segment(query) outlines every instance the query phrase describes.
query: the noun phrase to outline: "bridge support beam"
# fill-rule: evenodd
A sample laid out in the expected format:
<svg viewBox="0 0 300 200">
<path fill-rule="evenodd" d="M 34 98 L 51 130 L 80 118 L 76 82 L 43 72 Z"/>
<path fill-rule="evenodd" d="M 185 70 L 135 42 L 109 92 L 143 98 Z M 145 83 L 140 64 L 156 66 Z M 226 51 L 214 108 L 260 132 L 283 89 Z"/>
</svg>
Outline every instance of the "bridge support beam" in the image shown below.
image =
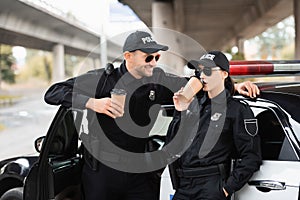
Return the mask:
<svg viewBox="0 0 300 200">
<path fill-rule="evenodd" d="M 165 44 L 169 46 L 169 51 L 163 54 L 161 61 L 161 63 L 164 63 L 168 66 L 163 66 L 161 67 L 170 72 L 177 73 L 183 73 L 183 67 L 186 61 L 182 58 L 182 54 L 180 51 L 180 39 L 178 36 L 176 29 L 175 17 L 173 1 L 168 1 L 164 0 L 164 1 L 157 0 L 152 2 L 152 30 L 156 38 L 160 43 Z"/>
<path fill-rule="evenodd" d="M 300 60 L 300 4 L 299 0 L 294 0 L 294 11 L 295 27 L 295 34 L 296 32 L 295 39 L 295 59 L 296 59 Z"/>
<path fill-rule="evenodd" d="M 52 82 L 56 82 L 61 81 L 65 79 L 65 74 L 64 57 L 64 45 L 60 44 L 56 44 L 53 48 L 53 61 L 52 78 Z"/>
</svg>

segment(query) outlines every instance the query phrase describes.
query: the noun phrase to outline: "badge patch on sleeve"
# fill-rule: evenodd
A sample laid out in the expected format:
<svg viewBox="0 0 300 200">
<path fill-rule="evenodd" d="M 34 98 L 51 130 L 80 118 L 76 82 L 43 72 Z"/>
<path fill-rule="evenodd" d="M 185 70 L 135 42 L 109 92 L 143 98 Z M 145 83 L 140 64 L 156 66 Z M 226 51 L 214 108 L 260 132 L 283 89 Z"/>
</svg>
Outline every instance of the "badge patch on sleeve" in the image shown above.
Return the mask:
<svg viewBox="0 0 300 200">
<path fill-rule="evenodd" d="M 247 133 L 251 136 L 253 136 L 257 135 L 258 129 L 257 119 L 245 119 L 244 122 L 245 129 Z"/>
</svg>

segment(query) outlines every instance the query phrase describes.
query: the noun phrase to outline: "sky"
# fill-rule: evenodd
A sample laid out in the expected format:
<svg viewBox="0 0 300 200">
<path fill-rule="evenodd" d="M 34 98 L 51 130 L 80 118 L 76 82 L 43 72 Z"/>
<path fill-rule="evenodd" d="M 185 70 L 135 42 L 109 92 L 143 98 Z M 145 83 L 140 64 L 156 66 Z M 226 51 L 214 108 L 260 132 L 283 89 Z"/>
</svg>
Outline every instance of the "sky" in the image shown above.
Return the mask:
<svg viewBox="0 0 300 200">
<path fill-rule="evenodd" d="M 107 19 L 108 25 L 105 32 L 109 35 L 116 33 L 129 31 L 133 27 L 136 29 L 141 28 L 145 28 L 144 24 L 134 13 L 129 7 L 124 5 L 120 3 L 116 0 L 71 0 L 73 1 L 67 0 L 45 0 L 43 1 L 62 11 L 68 13 L 68 12 L 72 13 L 75 17 L 86 24 L 95 31 L 100 32 L 102 27 L 103 22 L 102 19 L 105 18 Z M 105 11 L 105 1 L 109 6 L 109 10 L 107 10 L 108 15 L 102 15 Z"/>
</svg>

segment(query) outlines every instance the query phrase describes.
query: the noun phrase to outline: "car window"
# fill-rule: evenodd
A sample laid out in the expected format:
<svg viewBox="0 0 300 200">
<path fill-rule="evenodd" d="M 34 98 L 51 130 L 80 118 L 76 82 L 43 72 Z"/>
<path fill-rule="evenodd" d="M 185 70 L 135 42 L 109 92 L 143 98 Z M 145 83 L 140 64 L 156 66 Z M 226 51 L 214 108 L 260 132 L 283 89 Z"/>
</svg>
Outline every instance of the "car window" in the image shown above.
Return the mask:
<svg viewBox="0 0 300 200">
<path fill-rule="evenodd" d="M 265 110 L 257 115 L 256 117 L 258 121 L 258 134 L 260 135 L 261 141 L 262 156 L 264 160 L 278 160 L 281 149 L 285 138 L 285 134 L 281 125 L 274 113 L 270 110 Z"/>
<path fill-rule="evenodd" d="M 58 127 L 53 139 L 49 152 L 49 156 L 52 157 L 60 157 L 67 158 L 72 157 L 77 153 L 78 149 L 78 133 L 76 125 L 76 119 L 80 116 L 78 112 L 70 110 L 68 110 L 61 121 L 58 125 Z"/>
<path fill-rule="evenodd" d="M 263 160 L 278 160 L 293 161 L 298 160 L 293 147 L 287 136 L 281 123 L 276 114 L 271 109 L 265 108 L 267 109 L 257 108 L 253 107 L 252 109 L 254 112 L 258 121 L 258 133 L 261 139 L 261 144 L 262 156 Z"/>
</svg>

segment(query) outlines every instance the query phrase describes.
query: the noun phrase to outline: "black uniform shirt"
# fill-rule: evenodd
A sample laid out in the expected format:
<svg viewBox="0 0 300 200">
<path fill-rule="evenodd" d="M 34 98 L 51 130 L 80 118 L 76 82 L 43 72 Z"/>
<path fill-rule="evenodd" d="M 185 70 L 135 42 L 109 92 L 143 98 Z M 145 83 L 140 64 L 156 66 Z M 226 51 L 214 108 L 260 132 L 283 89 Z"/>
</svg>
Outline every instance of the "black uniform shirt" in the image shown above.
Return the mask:
<svg viewBox="0 0 300 200">
<path fill-rule="evenodd" d="M 195 168 L 203 166 L 209 166 L 224 163 L 230 163 L 231 158 L 234 156 L 240 159 L 240 161 L 231 174 L 226 183 L 225 188 L 230 194 L 239 189 L 247 182 L 252 175 L 254 171 L 258 170 L 261 163 L 260 142 L 257 132 L 257 126 L 256 121 L 252 112 L 248 105 L 230 97 L 227 93 L 225 96 L 223 91 L 226 101 L 222 100 L 221 94 L 210 100 L 206 95 L 199 100 L 200 106 L 200 116 L 199 127 L 195 137 L 192 143 L 185 153 L 181 157 L 179 161 L 180 167 L 184 169 L 189 168 Z M 189 114 L 193 115 L 191 111 Z"/>
<path fill-rule="evenodd" d="M 80 76 L 52 85 L 45 94 L 45 101 L 50 104 L 59 105 L 84 109 L 86 103 L 90 97 L 99 98 L 106 97 L 110 97 L 110 91 L 114 88 L 126 89 L 127 93 L 125 107 L 125 113 L 123 117 L 114 119 L 106 115 L 89 110 L 87 118 L 89 123 L 89 132 L 94 135 L 98 135 L 99 131 L 103 131 L 109 140 L 122 149 L 134 152 L 144 152 L 146 140 L 159 112 L 161 104 L 168 104 L 172 103 L 172 99 L 173 93 L 177 91 L 187 83 L 186 79 L 165 73 L 162 69 L 154 67 L 153 76 L 149 77 L 144 77 L 140 79 L 135 79 L 127 70 L 124 61 L 120 67 L 115 69 L 110 75 L 105 74 L 103 69 L 93 70 Z"/>
</svg>

